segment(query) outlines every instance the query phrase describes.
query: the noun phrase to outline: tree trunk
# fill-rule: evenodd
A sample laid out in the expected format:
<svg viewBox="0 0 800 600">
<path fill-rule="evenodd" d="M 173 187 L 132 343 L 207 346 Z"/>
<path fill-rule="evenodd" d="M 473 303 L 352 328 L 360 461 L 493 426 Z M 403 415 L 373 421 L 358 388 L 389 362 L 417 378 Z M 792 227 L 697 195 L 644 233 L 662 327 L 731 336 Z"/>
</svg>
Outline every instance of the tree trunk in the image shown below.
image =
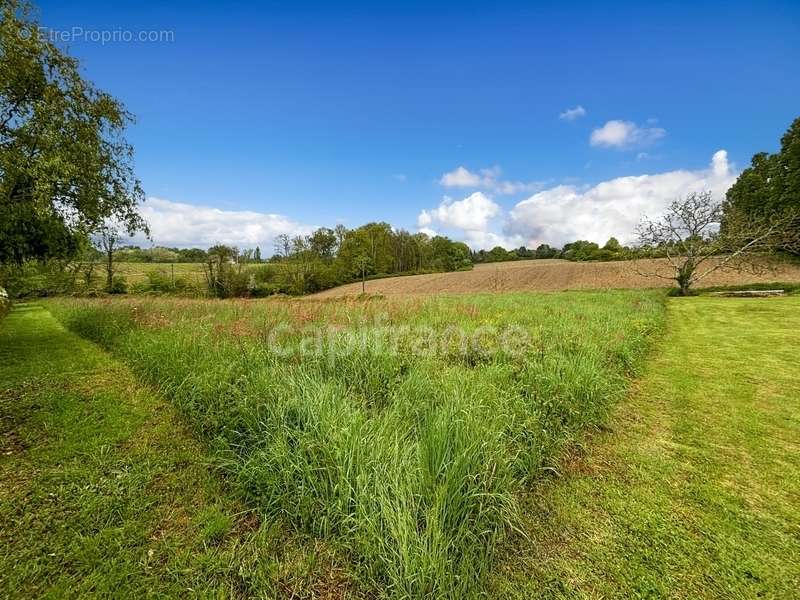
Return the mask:
<svg viewBox="0 0 800 600">
<path fill-rule="evenodd" d="M 112 290 L 113 282 L 113 251 L 109 250 L 107 253 L 107 289 L 109 292 Z"/>
<path fill-rule="evenodd" d="M 695 267 L 693 262 L 690 260 L 680 267 L 676 278 L 679 288 L 681 297 L 690 295 L 690 289 L 692 282 L 692 277 L 694 273 Z"/>
</svg>

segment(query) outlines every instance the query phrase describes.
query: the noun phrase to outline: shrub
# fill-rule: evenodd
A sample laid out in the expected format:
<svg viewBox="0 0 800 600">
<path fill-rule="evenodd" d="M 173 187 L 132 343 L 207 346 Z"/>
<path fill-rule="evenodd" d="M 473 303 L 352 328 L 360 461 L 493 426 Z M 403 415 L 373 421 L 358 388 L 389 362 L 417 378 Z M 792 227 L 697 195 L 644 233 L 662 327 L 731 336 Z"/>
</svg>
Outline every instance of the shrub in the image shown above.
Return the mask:
<svg viewBox="0 0 800 600">
<path fill-rule="evenodd" d="M 30 261 L 26 262 L 21 265 L 0 265 L 0 282 L 7 291 L 10 298 L 39 297 L 44 297 L 70 293 L 75 291 L 78 271 L 70 267 L 69 263 L 54 260 L 46 262 Z"/>
<path fill-rule="evenodd" d="M 206 268 L 206 278 L 208 294 L 213 297 L 221 298 L 244 297 L 248 296 L 255 285 L 255 282 L 250 273 L 240 264 L 234 264 L 221 260 L 207 262 Z"/>
<path fill-rule="evenodd" d="M 121 275 L 114 275 L 112 281 L 112 285 L 107 291 L 111 294 L 123 294 L 127 293 L 128 288 L 126 278 Z"/>
</svg>

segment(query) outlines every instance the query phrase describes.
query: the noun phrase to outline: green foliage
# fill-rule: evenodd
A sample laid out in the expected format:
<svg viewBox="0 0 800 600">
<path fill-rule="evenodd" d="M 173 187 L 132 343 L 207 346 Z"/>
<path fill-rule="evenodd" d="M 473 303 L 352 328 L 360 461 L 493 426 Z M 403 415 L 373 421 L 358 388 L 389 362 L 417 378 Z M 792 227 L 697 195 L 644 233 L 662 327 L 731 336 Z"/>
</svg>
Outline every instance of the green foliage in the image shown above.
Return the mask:
<svg viewBox="0 0 800 600">
<path fill-rule="evenodd" d="M 129 246 L 121 247 L 115 251 L 116 260 L 120 262 L 139 263 L 198 263 L 205 262 L 207 258 L 207 251 L 197 248 L 184 249 L 182 248 L 171 248 L 159 246 L 143 249 L 137 246 Z"/>
<path fill-rule="evenodd" d="M 541 476 L 562 447 L 587 426 L 599 424 L 646 351 L 650 334 L 660 326 L 664 296 L 653 292 L 568 293 L 539 296 L 521 294 L 386 301 L 232 303 L 179 300 L 122 301 L 110 304 L 65 299 L 49 306 L 70 329 L 109 348 L 162 390 L 215 452 L 216 459 L 246 501 L 268 520 L 287 520 L 292 527 L 336 544 L 352 557 L 357 575 L 379 594 L 400 598 L 459 598 L 479 596 L 498 544 L 518 522 L 518 492 Z M 472 334 L 486 327 L 515 326 L 532 340 L 519 357 L 499 347 L 490 352 L 461 347 L 457 338 L 446 337 L 454 324 Z M 433 331 L 441 341 L 424 353 L 413 339 L 401 340 L 393 353 L 382 342 L 389 326 Z M 299 344 L 311 339 L 311 352 Z M 328 340 L 314 352 L 317 339 Z"/>
<path fill-rule="evenodd" d="M 315 230 L 309 237 L 308 242 L 309 250 L 317 256 L 324 259 L 329 258 L 333 258 L 336 250 L 337 238 L 334 230 L 324 227 Z"/>
<path fill-rule="evenodd" d="M 549 259 L 556 258 L 560 255 L 560 251 L 557 249 L 552 247 L 547 244 L 541 244 L 536 248 L 534 256 L 538 259 Z"/>
<path fill-rule="evenodd" d="M 424 234 L 412 234 L 403 230 L 396 231 L 387 223 L 370 223 L 350 231 L 341 225 L 335 229 L 321 228 L 304 237 L 279 236 L 276 245 L 277 253 L 266 266 L 253 271 L 256 286 L 240 288 L 241 294 L 259 296 L 277 293 L 296 295 L 312 293 L 357 280 L 405 274 L 462 270 L 471 268 L 470 251 L 466 245 L 441 236 L 431 238 Z M 237 254 L 229 252 L 225 255 L 232 260 Z"/>
<path fill-rule="evenodd" d="M 42 297 L 67 294 L 79 291 L 77 285 L 85 280 L 82 263 L 51 259 L 43 262 L 35 261 L 27 261 L 21 264 L 11 264 L 0 267 L 0 283 L 12 298 L 37 297 Z M 96 284 L 99 278 L 91 273 L 88 278 L 92 285 Z"/>
<path fill-rule="evenodd" d="M 144 195 L 131 167 L 132 150 L 121 135 L 131 118 L 119 102 L 81 77 L 78 63 L 40 35 L 38 23 L 31 18 L 30 6 L 23 0 L 2 0 L 0 26 L 0 263 L 21 263 L 28 259 L 62 258 L 73 256 L 80 250 L 80 239 L 110 217 L 130 231 L 147 228 L 135 208 Z"/>
<path fill-rule="evenodd" d="M 213 297 L 222 298 L 239 297 L 248 295 L 253 288 L 254 282 L 253 276 L 244 266 L 241 262 L 234 262 L 239 255 L 238 249 L 222 245 L 217 245 L 209 248 L 205 265 L 205 274 L 208 294 Z"/>
<path fill-rule="evenodd" d="M 568 260 L 577 261 L 586 261 L 597 255 L 600 249 L 597 243 L 581 240 L 566 244 L 562 251 L 562 257 Z"/>
<path fill-rule="evenodd" d="M 602 248 L 595 243 L 581 240 L 565 245 L 561 253 L 561 257 L 568 260 L 577 261 L 607 261 L 626 260 L 631 258 L 633 254 L 631 249 L 621 245 L 617 239 L 612 237 L 606 243 Z"/>
<path fill-rule="evenodd" d="M 572 261 L 606 261 L 627 260 L 631 258 L 633 253 L 631 249 L 621 245 L 617 239 L 612 237 L 602 248 L 593 242 L 580 240 L 566 244 L 561 250 L 552 247 L 546 244 L 541 244 L 534 251 L 523 246 L 511 251 L 506 250 L 502 247 L 498 246 L 489 251 L 481 250 L 471 253 L 472 261 L 476 263 L 486 263 L 501 262 L 528 259 L 545 259 L 560 258 Z"/>
<path fill-rule="evenodd" d="M 123 294 L 127 293 L 128 289 L 127 281 L 124 276 L 118 275 L 114 275 L 112 279 L 112 284 L 107 291 L 111 294 Z"/>
<path fill-rule="evenodd" d="M 751 162 L 751 166 L 744 170 L 726 194 L 725 211 L 724 229 L 727 221 L 734 215 L 738 217 L 745 216 L 756 222 L 789 213 L 795 217 L 794 225 L 786 235 L 787 240 L 781 245 L 783 249 L 796 254 L 800 254 L 800 185 L 800 118 L 796 118 L 781 140 L 781 147 L 778 153 L 772 154 L 761 152 L 754 155 Z"/>
</svg>

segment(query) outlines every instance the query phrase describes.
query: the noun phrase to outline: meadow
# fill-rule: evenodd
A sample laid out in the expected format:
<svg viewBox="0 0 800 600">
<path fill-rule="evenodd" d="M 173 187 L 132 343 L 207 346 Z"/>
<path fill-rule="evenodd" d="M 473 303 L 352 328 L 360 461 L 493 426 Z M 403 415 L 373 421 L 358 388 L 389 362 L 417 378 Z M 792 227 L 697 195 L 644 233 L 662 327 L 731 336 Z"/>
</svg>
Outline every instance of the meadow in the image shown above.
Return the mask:
<svg viewBox="0 0 800 600">
<path fill-rule="evenodd" d="M 520 497 L 556 467 L 562 451 L 588 429 L 603 424 L 613 403 L 624 394 L 664 321 L 664 292 L 622 291 L 562 293 L 536 296 L 521 294 L 382 299 L 223 301 L 176 299 L 52 299 L 46 308 L 70 330 L 106 348 L 173 404 L 196 436 L 202 440 L 231 490 L 265 522 L 274 522 L 329 543 L 344 566 L 347 579 L 354 588 L 394 598 L 460 598 L 481 595 L 500 544 L 521 526 Z"/>
<path fill-rule="evenodd" d="M 115 267 L 116 274 L 123 276 L 130 285 L 148 282 L 150 274 L 156 274 L 166 279 L 171 279 L 174 275 L 175 279 L 182 278 L 193 284 L 201 285 L 205 283 L 205 272 L 203 263 L 153 263 L 131 262 L 116 262 Z"/>
</svg>

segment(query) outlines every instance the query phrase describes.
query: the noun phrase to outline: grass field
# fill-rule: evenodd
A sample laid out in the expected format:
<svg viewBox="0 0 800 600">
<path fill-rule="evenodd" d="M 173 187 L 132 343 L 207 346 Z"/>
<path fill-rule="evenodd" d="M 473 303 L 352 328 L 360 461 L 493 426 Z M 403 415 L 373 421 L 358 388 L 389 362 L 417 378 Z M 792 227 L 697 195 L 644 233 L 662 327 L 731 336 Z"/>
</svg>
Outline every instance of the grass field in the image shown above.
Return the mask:
<svg viewBox="0 0 800 600">
<path fill-rule="evenodd" d="M 425 597 L 592 598 L 792 598 L 800 583 L 800 455 L 798 436 L 800 298 L 746 299 L 689 298 L 668 300 L 659 292 L 630 291 L 322 301 L 207 301 L 170 299 L 48 300 L 46 308 L 24 305 L 0 323 L 0 441 L 0 595 L 51 596 L 119 595 L 311 598 Z M 627 399 L 608 415 L 636 372 L 642 374 Z M 64 330 L 48 311 L 80 336 Z"/>
<path fill-rule="evenodd" d="M 478 264 L 470 271 L 430 274 L 372 280 L 366 283 L 366 292 L 371 294 L 396 295 L 441 294 L 495 292 L 551 291 L 594 289 L 631 289 L 671 287 L 671 282 L 662 279 L 644 277 L 636 273 L 634 263 L 627 261 L 605 262 L 573 262 L 557 259 Z M 758 275 L 743 273 L 718 271 L 703 281 L 702 286 L 734 286 L 752 283 L 775 282 L 800 283 L 800 262 L 777 262 L 774 270 Z M 314 297 L 327 298 L 361 294 L 361 283 L 353 283 L 317 293 Z M 642 269 L 648 272 L 650 266 L 662 273 L 667 273 L 665 259 L 642 261 Z"/>
<path fill-rule="evenodd" d="M 517 295 L 385 301 L 314 302 L 304 301 L 230 302 L 175 300 L 109 301 L 58 301 L 47 305 L 72 330 L 103 345 L 170 398 L 209 447 L 245 503 L 259 511 L 265 521 L 277 521 L 331 543 L 341 555 L 350 556 L 348 578 L 356 589 L 377 590 L 397 598 L 474 596 L 482 589 L 498 542 L 520 523 L 518 492 L 541 477 L 566 443 L 587 427 L 601 422 L 613 401 L 620 397 L 663 319 L 663 295 L 650 292 L 619 292 L 597 294 Z"/>
<path fill-rule="evenodd" d="M 776 298 L 764 300 L 688 298 L 670 300 L 666 335 L 630 398 L 625 402 L 605 431 L 593 436 L 561 462 L 562 477 L 538 488 L 525 502 L 529 538 L 513 549 L 494 581 L 493 597 L 522 598 L 797 598 L 800 587 L 800 303 L 800 298 Z"/>
<path fill-rule="evenodd" d="M 129 285 L 146 282 L 148 278 L 148 273 L 155 272 L 167 277 L 184 278 L 190 283 L 201 284 L 205 282 L 204 265 L 200 263 L 134 263 L 119 262 L 115 264 L 116 273 L 125 277 Z"/>
<path fill-rule="evenodd" d="M 151 390 L 139 384 L 130 370 L 93 344 L 65 331 L 47 311 L 36 305 L 20 305 L 0 323 L 0 598 L 154 597 L 298 597 L 321 596 L 319 585 L 330 571 L 319 548 L 278 527 L 260 523 L 255 513 L 227 494 L 221 480 L 210 467 L 204 447 L 186 430 L 170 405 Z"/>
</svg>

